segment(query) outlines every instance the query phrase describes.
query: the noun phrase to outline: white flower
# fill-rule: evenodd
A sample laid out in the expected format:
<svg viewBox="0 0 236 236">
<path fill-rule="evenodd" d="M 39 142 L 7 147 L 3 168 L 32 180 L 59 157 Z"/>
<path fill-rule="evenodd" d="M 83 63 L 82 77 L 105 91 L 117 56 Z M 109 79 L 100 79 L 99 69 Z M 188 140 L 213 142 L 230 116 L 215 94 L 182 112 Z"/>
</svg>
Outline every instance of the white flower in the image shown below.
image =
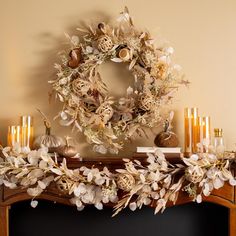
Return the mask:
<svg viewBox="0 0 236 236">
<path fill-rule="evenodd" d="M 6 180 L 4 180 L 2 181 L 5 186 L 11 189 L 13 189 L 17 187 L 15 183 L 12 183 Z"/>
<path fill-rule="evenodd" d="M 196 200 L 197 203 L 201 203 L 202 201 L 202 197 L 199 193 L 199 195 L 197 195 Z"/>
<path fill-rule="evenodd" d="M 67 115 L 63 110 L 60 114 L 62 120 L 67 120 L 68 116 Z"/>
<path fill-rule="evenodd" d="M 139 174 L 141 175 L 139 176 L 142 183 L 145 183 L 145 176 L 143 174 Z"/>
<path fill-rule="evenodd" d="M 86 53 L 87 53 L 89 54 L 93 52 L 93 47 L 89 46 L 86 46 Z"/>
<path fill-rule="evenodd" d="M 190 159 L 194 161 L 198 161 L 199 160 L 199 156 L 196 154 L 194 154 L 190 156 Z"/>
<path fill-rule="evenodd" d="M 79 43 L 79 37 L 74 35 L 71 37 L 71 43 L 75 46 L 77 46 Z"/>
<path fill-rule="evenodd" d="M 170 55 L 174 53 L 174 48 L 172 47 L 168 47 L 164 49 L 164 52 L 168 55 Z"/>
<path fill-rule="evenodd" d="M 150 205 L 151 203 L 151 199 L 147 197 L 143 199 L 144 206 L 145 205 Z"/>
<path fill-rule="evenodd" d="M 60 78 L 59 83 L 60 85 L 64 85 L 68 82 L 68 78 L 65 77 L 61 79 Z"/>
<path fill-rule="evenodd" d="M 166 200 L 164 199 L 160 199 L 157 201 L 157 205 L 155 209 L 155 214 L 157 214 L 162 208 L 162 212 L 165 208 L 166 204 Z"/>
<path fill-rule="evenodd" d="M 223 187 L 224 183 L 225 182 L 218 177 L 217 177 L 213 179 L 213 184 L 215 189 L 219 189 L 219 188 Z"/>
<path fill-rule="evenodd" d="M 38 163 L 40 156 L 39 156 L 37 151 L 35 150 L 33 151 L 32 151 L 29 153 L 27 158 L 29 163 L 32 165 L 36 166 Z"/>
<path fill-rule="evenodd" d="M 36 208 L 38 204 L 38 201 L 36 200 L 32 200 L 31 203 L 31 207 Z"/>
<path fill-rule="evenodd" d="M 218 169 L 216 168 L 210 168 L 207 172 L 207 177 L 210 179 L 212 179 L 216 177 Z"/>
<path fill-rule="evenodd" d="M 35 169 L 30 172 L 29 173 L 27 177 L 32 179 L 33 178 L 39 178 L 43 176 L 44 174 L 44 172 L 40 169 Z"/>
<path fill-rule="evenodd" d="M 210 190 L 209 185 L 210 184 L 206 183 L 203 188 L 203 193 L 205 196 L 209 196 L 210 194 Z"/>
<path fill-rule="evenodd" d="M 31 196 L 35 197 L 40 195 L 43 191 L 38 185 L 36 188 L 29 188 L 27 189 L 27 193 Z"/>
<path fill-rule="evenodd" d="M 77 198 L 75 201 L 75 203 L 77 207 L 77 208 L 81 208 L 83 205 L 81 201 L 79 201 L 81 200 Z"/>
<path fill-rule="evenodd" d="M 81 195 L 86 193 L 86 185 L 84 183 L 80 183 L 79 186 L 74 189 L 74 195 L 78 197 Z"/>
<path fill-rule="evenodd" d="M 155 156 L 151 153 L 147 153 L 148 159 L 147 157 L 147 162 L 151 164 L 155 162 Z"/>
<path fill-rule="evenodd" d="M 82 211 L 83 210 L 85 206 L 83 204 L 81 207 L 77 207 L 78 212 L 79 211 Z"/>
<path fill-rule="evenodd" d="M 93 180 L 93 173 L 91 172 L 89 172 L 87 177 L 87 181 L 90 182 Z"/>
<path fill-rule="evenodd" d="M 106 180 L 99 175 L 96 175 L 95 182 L 97 185 L 101 185 L 104 184 L 105 181 Z"/>
<path fill-rule="evenodd" d="M 131 95 L 133 92 L 133 88 L 129 86 L 127 90 L 127 95 Z"/>
<path fill-rule="evenodd" d="M 98 210 L 102 210 L 103 208 L 103 204 L 100 202 L 99 202 L 95 204 L 95 206 Z"/>
<path fill-rule="evenodd" d="M 152 187 L 154 191 L 158 190 L 158 186 L 157 182 L 154 182 L 152 185 Z"/>
<path fill-rule="evenodd" d="M 232 177 L 229 181 L 230 185 L 232 186 L 236 186 L 236 180 L 233 178 Z"/>
<path fill-rule="evenodd" d="M 130 203 L 129 206 L 130 210 L 135 211 L 137 207 L 137 204 L 134 202 Z"/>
</svg>

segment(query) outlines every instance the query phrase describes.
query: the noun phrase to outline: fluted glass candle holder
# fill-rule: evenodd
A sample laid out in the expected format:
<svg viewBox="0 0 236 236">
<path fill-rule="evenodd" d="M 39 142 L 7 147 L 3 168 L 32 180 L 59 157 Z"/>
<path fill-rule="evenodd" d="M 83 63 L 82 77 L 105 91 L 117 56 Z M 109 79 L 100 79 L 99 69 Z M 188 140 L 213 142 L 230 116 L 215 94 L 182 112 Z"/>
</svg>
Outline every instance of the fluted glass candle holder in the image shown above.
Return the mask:
<svg viewBox="0 0 236 236">
<path fill-rule="evenodd" d="M 21 146 L 23 147 L 27 147 L 31 149 L 33 145 L 33 118 L 30 116 L 21 116 L 21 131 L 22 129 L 21 136 Z"/>
</svg>

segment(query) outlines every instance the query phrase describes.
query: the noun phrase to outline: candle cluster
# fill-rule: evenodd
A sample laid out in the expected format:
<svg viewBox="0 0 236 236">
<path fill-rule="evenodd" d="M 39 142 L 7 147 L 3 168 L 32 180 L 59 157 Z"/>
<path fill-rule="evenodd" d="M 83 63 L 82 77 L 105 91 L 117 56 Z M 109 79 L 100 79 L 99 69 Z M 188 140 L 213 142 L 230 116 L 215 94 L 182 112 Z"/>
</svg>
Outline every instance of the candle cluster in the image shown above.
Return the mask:
<svg viewBox="0 0 236 236">
<path fill-rule="evenodd" d="M 7 138 L 8 146 L 12 147 L 16 144 L 20 145 L 22 147 L 32 148 L 33 142 L 33 119 L 32 117 L 27 115 L 28 116 L 21 116 L 20 119 L 20 125 L 13 125 L 8 127 L 8 136 Z"/>
<path fill-rule="evenodd" d="M 204 147 L 206 147 L 206 151 L 205 149 L 204 151 L 208 152 L 207 148 L 210 144 L 211 135 L 210 118 L 209 116 L 204 117 L 200 117 L 198 114 L 198 108 L 194 107 L 195 108 L 185 108 L 184 118 L 185 130 L 185 155 L 189 155 L 193 153 L 197 153 L 198 149 L 198 143 L 204 143 Z"/>
</svg>

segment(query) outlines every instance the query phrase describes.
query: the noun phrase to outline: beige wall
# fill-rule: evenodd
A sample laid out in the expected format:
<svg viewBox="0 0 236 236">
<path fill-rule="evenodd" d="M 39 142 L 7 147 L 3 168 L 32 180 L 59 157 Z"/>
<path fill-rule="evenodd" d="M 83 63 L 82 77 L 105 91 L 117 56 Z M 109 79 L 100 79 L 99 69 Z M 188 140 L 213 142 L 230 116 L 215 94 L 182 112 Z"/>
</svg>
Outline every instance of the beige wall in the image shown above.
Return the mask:
<svg viewBox="0 0 236 236">
<path fill-rule="evenodd" d="M 219 1 L 215 0 L 167 0 L 163 1 L 157 0 L 142 1 L 132 0 L 123 1 L 113 0 L 89 0 L 85 1 L 79 0 L 0 0 L 0 110 L 0 139 L 5 145 L 6 139 L 7 126 L 18 122 L 18 116 L 25 114 L 32 114 L 35 118 L 36 134 L 43 133 L 43 128 L 35 108 L 40 108 L 52 117 L 59 111 L 59 104 L 48 105 L 47 93 L 50 88 L 46 82 L 54 77 L 53 63 L 57 60 L 57 51 L 64 47 L 64 32 L 72 33 L 76 27 L 83 21 L 93 21 L 108 20 L 117 16 L 124 6 L 128 6 L 137 26 L 149 29 L 157 39 L 164 37 L 175 49 L 175 61 L 182 65 L 187 78 L 192 82 L 190 89 L 181 89 L 173 105 L 176 112 L 176 129 L 181 141 L 183 137 L 183 108 L 187 106 L 197 106 L 201 111 L 202 115 L 210 115 L 212 119 L 212 127 L 223 127 L 228 148 L 232 149 L 236 140 L 236 108 L 235 101 L 236 95 L 235 91 L 236 85 L 236 13 L 236 0 L 230 0 Z M 124 153 L 129 154 L 134 151 L 136 145 L 152 145 L 153 133 L 149 141 L 139 140 L 131 145 Z M 90 155 L 83 138 L 79 135 L 80 150 L 83 156 Z M 63 135 L 70 132 L 70 128 L 62 128 L 55 121 L 54 126 L 55 133 Z M 105 64 L 101 70 L 107 82 L 114 72 Z M 122 83 L 118 81 L 119 77 L 117 70 L 114 74 L 115 81 L 122 87 Z"/>
</svg>

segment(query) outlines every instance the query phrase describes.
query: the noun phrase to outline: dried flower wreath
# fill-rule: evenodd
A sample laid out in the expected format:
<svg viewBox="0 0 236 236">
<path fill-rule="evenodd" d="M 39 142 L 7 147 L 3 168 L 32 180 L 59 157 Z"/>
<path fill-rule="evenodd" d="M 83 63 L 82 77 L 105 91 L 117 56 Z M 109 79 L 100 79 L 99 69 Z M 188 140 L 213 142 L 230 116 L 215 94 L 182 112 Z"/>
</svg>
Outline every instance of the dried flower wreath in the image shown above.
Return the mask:
<svg viewBox="0 0 236 236">
<path fill-rule="evenodd" d="M 108 151 L 116 155 L 123 146 L 124 142 L 137 134 L 141 136 L 145 135 L 144 127 L 149 128 L 156 126 L 162 122 L 161 108 L 171 102 L 174 93 L 177 89 L 179 85 L 187 83 L 180 76 L 180 66 L 172 63 L 170 57 L 173 52 L 173 48 L 169 47 L 165 47 L 155 48 L 153 40 L 148 32 L 141 31 L 135 28 L 127 7 L 117 20 L 121 23 L 114 27 L 100 22 L 97 29 L 90 26 L 84 29 L 77 28 L 83 36 L 66 36 L 70 39 L 71 47 L 68 58 L 68 52 L 62 54 L 62 63 L 54 65 L 58 71 L 56 80 L 50 82 L 58 98 L 64 105 L 62 111 L 58 114 L 61 119 L 61 124 L 67 126 L 72 125 L 86 136 L 89 143 L 94 145 L 93 150 L 104 154 Z M 116 100 L 110 95 L 106 85 L 101 78 L 99 71 L 99 65 L 109 60 L 118 63 L 123 63 L 127 65 L 134 78 L 134 84 L 128 87 L 126 96 Z"/>
<path fill-rule="evenodd" d="M 213 189 L 218 189 L 224 186 L 225 182 L 229 182 L 230 185 L 235 186 L 236 181 L 231 171 L 231 166 L 235 161 L 235 153 L 227 153 L 224 158 L 219 159 L 215 154 L 205 153 L 201 153 L 193 155 L 189 158 L 183 158 L 183 164 L 172 164 L 167 161 L 162 153 L 157 151 L 155 154 L 148 154 L 147 165 L 144 165 L 136 160 L 132 161 L 124 158 L 125 168 L 116 170 L 116 172 L 111 172 L 106 166 L 101 170 L 95 167 L 89 168 L 83 166 L 77 169 L 68 169 L 65 158 L 60 164 L 48 154 L 46 148 L 32 151 L 24 150 L 16 146 L 12 149 L 7 147 L 2 150 L 3 158 L 0 158 L 0 186 L 4 185 L 10 189 L 19 188 L 27 189 L 27 193 L 34 198 L 31 203 L 32 207 L 36 207 L 38 203 L 36 199 L 53 181 L 63 194 L 71 196 L 71 203 L 77 206 L 77 210 L 82 210 L 85 205 L 93 204 L 97 209 L 102 209 L 104 204 L 111 202 L 114 203 L 114 215 L 118 214 L 121 210 L 129 206 L 132 211 L 145 205 L 156 204 L 155 213 L 163 211 L 166 207 L 167 202 L 176 202 L 180 191 L 186 191 L 193 200 L 199 203 L 202 201 L 202 195 L 209 196 Z M 124 195 L 117 194 L 121 189 Z"/>
</svg>

